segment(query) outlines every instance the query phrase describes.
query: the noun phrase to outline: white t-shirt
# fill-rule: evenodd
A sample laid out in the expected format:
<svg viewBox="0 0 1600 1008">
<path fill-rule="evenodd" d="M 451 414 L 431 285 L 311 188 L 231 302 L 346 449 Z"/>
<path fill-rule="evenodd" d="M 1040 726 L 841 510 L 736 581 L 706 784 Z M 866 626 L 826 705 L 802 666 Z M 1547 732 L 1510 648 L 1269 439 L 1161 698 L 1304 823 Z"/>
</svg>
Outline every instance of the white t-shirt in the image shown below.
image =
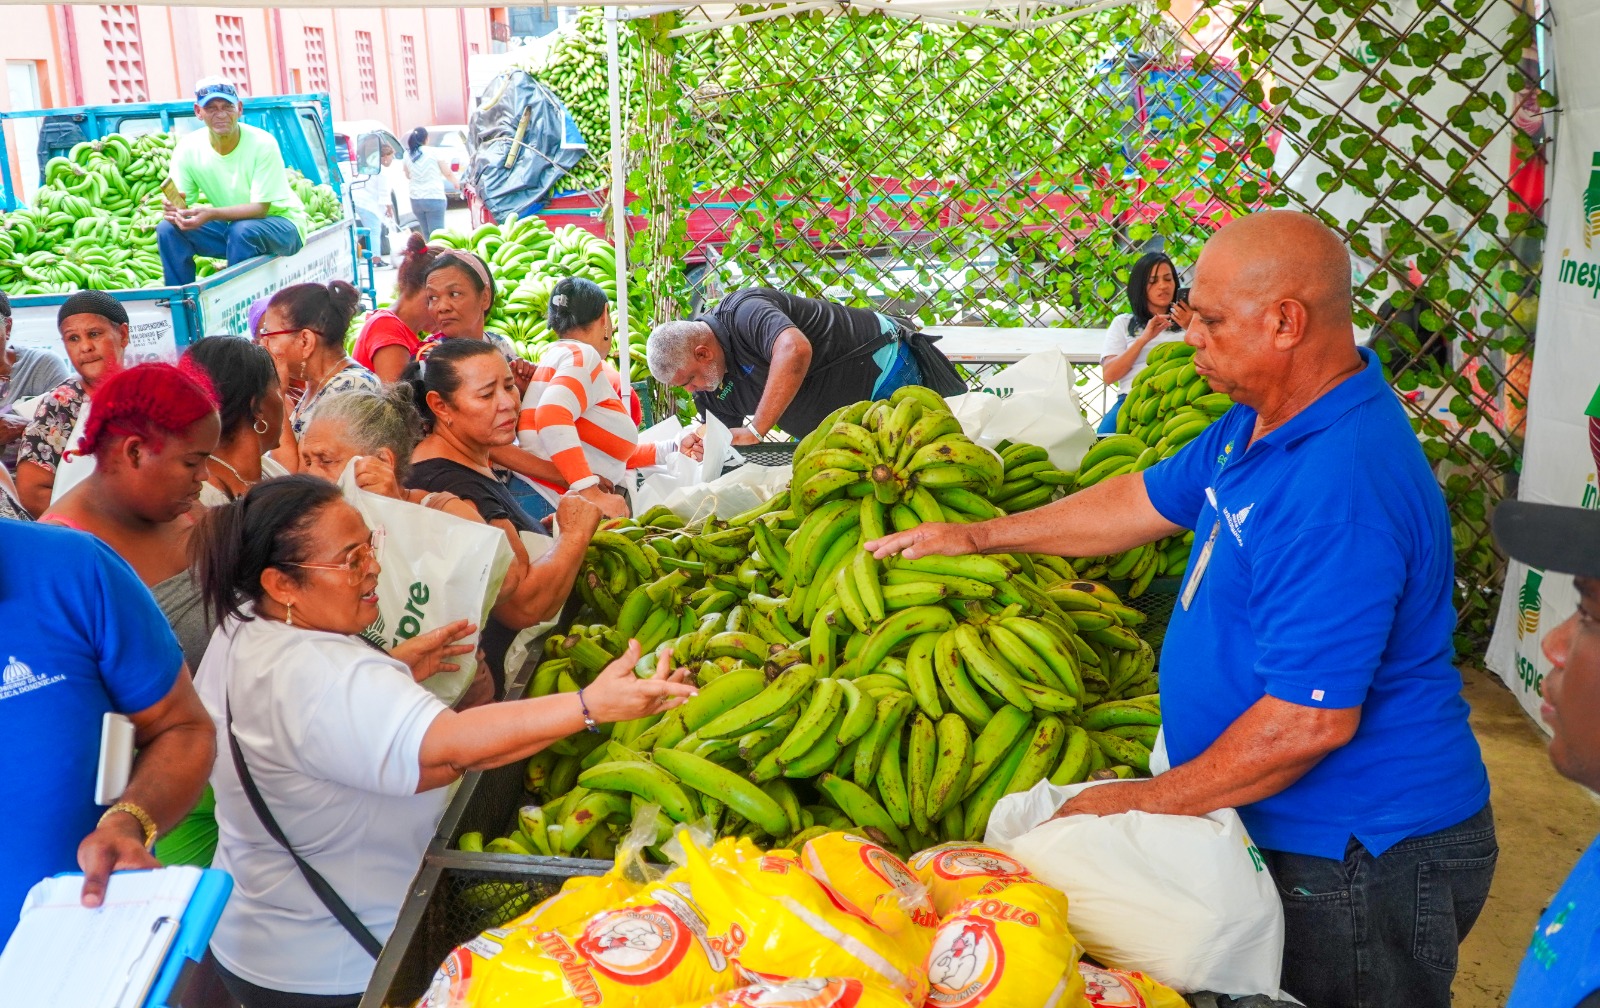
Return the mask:
<svg viewBox="0 0 1600 1008">
<path fill-rule="evenodd" d="M 409 198 L 413 200 L 442 200 L 446 198 L 444 178 L 438 162 L 424 151 L 418 158 L 406 157 L 405 164 L 409 172 Z"/>
<path fill-rule="evenodd" d="M 1120 355 L 1130 347 L 1140 332 L 1129 333 L 1129 324 L 1132 318 L 1131 313 L 1124 313 L 1115 317 L 1108 328 L 1105 345 L 1102 354 L 1102 362 Z M 1143 347 L 1136 357 L 1132 367 L 1116 384 L 1120 395 L 1127 395 L 1137 374 L 1144 369 L 1148 355 L 1153 348 L 1163 343 L 1181 341 L 1185 338 L 1183 330 L 1169 330 L 1158 335 Z"/>
<path fill-rule="evenodd" d="M 290 858 L 260 824 L 238 780 L 228 744 L 225 697 L 231 694 L 235 733 L 250 773 L 285 836 L 380 940 L 386 940 L 451 792 L 445 787 L 417 794 L 422 736 L 446 706 L 415 682 L 404 665 L 354 637 L 293 627 L 273 620 L 227 620 L 217 629 L 196 677 L 197 689 L 218 730 L 218 756 L 211 774 L 220 837 L 213 866 L 231 874 L 236 886 L 212 938 L 212 950 L 227 969 L 257 986 L 288 992 L 336 996 L 364 991 L 375 964 L 318 899 Z"/>
<path fill-rule="evenodd" d="M 230 499 L 223 491 L 207 481 L 202 486 L 199 496 L 199 505 L 206 507 L 218 507 L 229 503 Z M 261 480 L 290 475 L 290 471 L 269 455 L 262 455 L 261 460 Z"/>
</svg>

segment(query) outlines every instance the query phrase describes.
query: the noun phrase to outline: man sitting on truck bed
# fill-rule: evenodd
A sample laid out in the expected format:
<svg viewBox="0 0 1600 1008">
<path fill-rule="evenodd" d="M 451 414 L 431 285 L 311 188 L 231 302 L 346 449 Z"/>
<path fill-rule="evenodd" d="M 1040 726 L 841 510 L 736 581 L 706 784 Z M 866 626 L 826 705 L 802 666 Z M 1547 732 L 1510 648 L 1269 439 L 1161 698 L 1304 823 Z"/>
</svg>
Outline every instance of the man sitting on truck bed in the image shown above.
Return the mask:
<svg viewBox="0 0 1600 1008">
<path fill-rule="evenodd" d="M 219 77 L 204 77 L 195 85 L 195 114 L 207 128 L 190 133 L 178 143 L 171 161 L 171 180 L 182 200 L 164 202 L 165 218 L 156 228 L 165 282 L 169 286 L 192 283 L 196 275 L 194 256 L 224 257 L 230 266 L 260 255 L 290 256 L 302 249 L 307 220 L 303 205 L 288 181 L 279 144 L 269 132 L 240 122 L 243 104 L 234 85 Z M 203 195 L 211 206 L 188 206 Z"/>
</svg>

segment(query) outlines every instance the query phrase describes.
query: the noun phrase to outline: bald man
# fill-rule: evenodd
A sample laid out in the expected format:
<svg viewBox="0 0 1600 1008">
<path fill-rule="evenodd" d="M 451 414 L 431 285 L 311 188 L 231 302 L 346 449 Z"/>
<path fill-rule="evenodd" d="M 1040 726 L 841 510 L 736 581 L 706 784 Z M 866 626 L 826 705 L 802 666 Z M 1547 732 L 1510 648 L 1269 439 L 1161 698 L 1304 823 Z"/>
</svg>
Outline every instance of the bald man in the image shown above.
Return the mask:
<svg viewBox="0 0 1600 1008">
<path fill-rule="evenodd" d="M 1453 662 L 1453 558 L 1450 525 L 1441 491 L 1375 355 L 1353 344 L 1349 256 L 1335 235 L 1310 216 L 1274 210 L 1242 218 L 1214 234 L 1196 265 L 1187 335 L 1198 372 L 1237 405 L 1175 456 L 1141 473 L 1120 476 L 1044 508 L 974 525 L 929 524 L 866 544 L 878 556 L 1030 551 L 1078 557 L 1115 553 L 1192 528 L 1197 542 L 1161 652 L 1161 697 L 1172 770 L 1155 778 L 1095 786 L 1064 805 L 1057 816 L 1146 811 L 1187 816 L 1238 807 L 1282 895 L 1287 930 L 1282 988 L 1314 1008 L 1373 1008 L 1380 1005 L 1448 1006 L 1458 947 L 1486 899 L 1497 853 L 1487 778 Z"/>
</svg>

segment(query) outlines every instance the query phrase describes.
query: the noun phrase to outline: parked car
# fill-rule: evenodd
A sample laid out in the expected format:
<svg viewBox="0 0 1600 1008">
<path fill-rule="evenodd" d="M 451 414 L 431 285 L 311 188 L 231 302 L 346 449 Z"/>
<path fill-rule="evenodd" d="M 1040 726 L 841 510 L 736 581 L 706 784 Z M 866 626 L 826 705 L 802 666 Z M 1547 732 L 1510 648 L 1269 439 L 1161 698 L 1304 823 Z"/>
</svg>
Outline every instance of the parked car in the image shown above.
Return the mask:
<svg viewBox="0 0 1600 1008">
<path fill-rule="evenodd" d="M 401 165 L 405 149 L 404 145 L 391 130 L 374 120 L 336 121 L 333 125 L 340 173 L 346 184 L 351 187 L 353 201 L 362 204 L 362 188 L 369 184 L 367 180 L 381 172 L 389 184 L 392 219 L 397 228 L 408 229 L 417 226 L 417 221 L 410 205 L 408 181 Z M 379 160 L 383 145 L 394 149 L 395 158 L 388 169 L 383 169 Z"/>
<path fill-rule="evenodd" d="M 448 199 L 457 200 L 464 198 L 460 185 L 460 178 L 470 159 L 467 140 L 468 126 L 460 124 L 427 125 L 428 136 L 423 150 L 450 171 L 457 181 L 453 184 L 446 182 L 446 195 Z"/>
</svg>

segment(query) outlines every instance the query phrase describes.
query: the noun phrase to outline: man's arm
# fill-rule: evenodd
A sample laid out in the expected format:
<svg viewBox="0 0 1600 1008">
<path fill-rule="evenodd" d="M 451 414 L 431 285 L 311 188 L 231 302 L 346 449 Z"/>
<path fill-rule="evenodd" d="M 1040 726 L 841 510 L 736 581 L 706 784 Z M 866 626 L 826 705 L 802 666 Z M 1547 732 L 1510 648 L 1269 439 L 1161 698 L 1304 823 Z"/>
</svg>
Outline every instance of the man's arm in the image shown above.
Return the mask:
<svg viewBox="0 0 1600 1008">
<path fill-rule="evenodd" d="M 1172 815 L 1203 815 L 1218 809 L 1253 804 L 1287 789 L 1329 754 L 1348 743 L 1359 728 L 1361 707 L 1326 709 L 1301 706 L 1266 695 L 1244 712 L 1199 756 L 1149 780 L 1107 784 L 1088 789 L 1061 806 L 1055 817 L 1079 814 L 1107 815 L 1133 810 Z"/>
<path fill-rule="evenodd" d="M 187 667 L 181 668 L 172 688 L 158 703 L 129 716 L 135 727 L 138 752 L 129 784 L 120 799 L 145 809 L 163 833 L 177 824 L 198 801 L 212 767 L 216 749 L 216 728 L 195 691 Z M 110 817 L 79 844 L 78 861 L 85 874 L 83 905 L 91 907 L 100 906 L 111 871 L 158 866 L 156 861 L 144 847 L 144 829 L 132 814 L 120 813 Z"/>
<path fill-rule="evenodd" d="M 810 366 L 813 351 L 812 344 L 798 328 L 792 326 L 779 333 L 773 344 L 766 385 L 750 424 L 760 435 L 768 432 L 776 425 L 799 391 Z M 733 444 L 750 444 L 760 439 L 748 431 L 735 431 Z"/>
<path fill-rule="evenodd" d="M 229 222 L 264 218 L 269 214 L 272 204 L 264 202 L 251 202 L 225 207 L 215 207 L 197 208 L 195 212 L 203 215 L 206 220 L 212 220 Z"/>
<path fill-rule="evenodd" d="M 1075 557 L 1098 556 L 1118 553 L 1182 531 L 1158 512 L 1146 491 L 1143 472 L 1115 477 L 1041 508 L 973 524 L 930 523 L 865 544 L 880 559 L 902 552 L 909 560 L 930 555 L 1029 552 Z"/>
</svg>

